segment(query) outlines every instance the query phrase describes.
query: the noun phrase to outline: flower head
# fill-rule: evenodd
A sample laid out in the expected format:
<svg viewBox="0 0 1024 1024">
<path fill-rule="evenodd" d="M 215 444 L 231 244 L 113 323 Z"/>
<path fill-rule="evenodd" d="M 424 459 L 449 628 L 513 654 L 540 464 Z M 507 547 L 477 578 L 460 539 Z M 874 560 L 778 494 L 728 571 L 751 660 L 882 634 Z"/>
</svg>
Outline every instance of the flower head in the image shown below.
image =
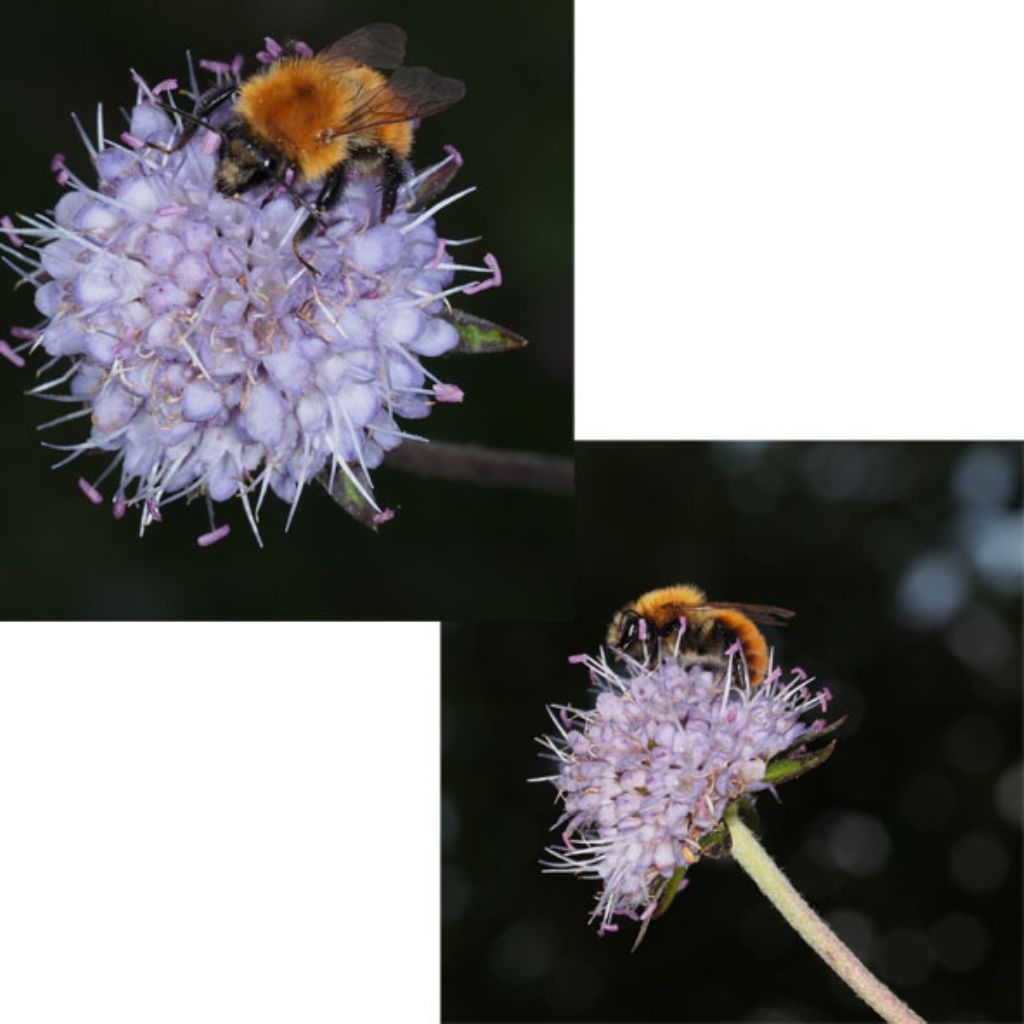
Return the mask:
<svg viewBox="0 0 1024 1024">
<path fill-rule="evenodd" d="M 751 688 L 739 651 L 734 651 L 724 672 L 717 673 L 667 657 L 645 664 L 627 658 L 624 674 L 616 673 L 604 657 L 580 656 L 572 660 L 586 664 L 597 692 L 596 705 L 588 712 L 561 705 L 549 709 L 560 735 L 540 741 L 559 761 L 558 773 L 545 779 L 555 785 L 565 808 L 555 827 L 561 829 L 561 845 L 548 848 L 547 870 L 597 879 L 603 884 L 592 917 L 600 921 L 601 933 L 617 930 L 616 915 L 647 921 L 675 890 L 687 869 L 705 853 L 707 839 L 720 829 L 727 805 L 743 796 L 773 786 L 770 768 L 773 759 L 824 733 L 824 721 L 807 724 L 800 717 L 813 708 L 825 709 L 829 696 L 827 689 L 811 694 L 807 675 L 796 669 L 786 684 L 779 669 L 771 669 L 763 685 Z"/>
<path fill-rule="evenodd" d="M 95 187 L 76 175 L 59 154 L 52 167 L 65 191 L 52 214 L 0 221 L 12 267 L 32 286 L 43 323 L 11 331 L 23 344 L 0 343 L 0 354 L 18 366 L 25 348 L 43 348 L 55 375 L 32 392 L 75 409 L 43 426 L 89 417 L 90 436 L 64 448 L 67 463 L 86 453 L 106 453 L 108 465 L 96 478 L 79 481 L 90 502 L 103 501 L 100 484 L 113 475 L 113 514 L 139 509 L 141 531 L 175 500 L 203 496 L 210 510 L 210 530 L 199 539 L 205 547 L 229 529 L 214 522 L 214 505 L 237 497 L 258 540 L 258 511 L 269 490 L 290 505 L 289 525 L 306 483 L 319 476 L 330 485 L 342 473 L 378 523 L 390 517 L 375 501 L 370 475 L 388 451 L 411 437 L 398 421 L 427 417 L 436 402 L 458 402 L 463 392 L 429 372 L 421 360 L 456 349 L 459 338 L 446 298 L 500 280 L 500 269 L 490 253 L 480 268 L 452 260 L 447 250 L 460 243 L 438 237 L 432 214 L 472 188 L 422 210 L 462 162 L 456 150 L 403 185 L 394 214 L 380 222 L 378 184 L 372 177 L 347 181 L 340 202 L 322 216 L 322 225 L 292 249 L 317 188 L 276 182 L 228 198 L 214 188 L 220 135 L 204 128 L 176 152 L 171 145 L 183 128 L 173 79 L 151 87 L 135 76 L 138 92 L 127 130 L 114 140 L 105 135 L 101 111 L 94 141 L 81 131 L 99 178 Z M 242 60 L 200 63 L 221 81 L 238 79 Z M 270 40 L 260 59 L 273 59 L 277 45 Z M 484 276 L 453 284 L 462 270 Z"/>
</svg>

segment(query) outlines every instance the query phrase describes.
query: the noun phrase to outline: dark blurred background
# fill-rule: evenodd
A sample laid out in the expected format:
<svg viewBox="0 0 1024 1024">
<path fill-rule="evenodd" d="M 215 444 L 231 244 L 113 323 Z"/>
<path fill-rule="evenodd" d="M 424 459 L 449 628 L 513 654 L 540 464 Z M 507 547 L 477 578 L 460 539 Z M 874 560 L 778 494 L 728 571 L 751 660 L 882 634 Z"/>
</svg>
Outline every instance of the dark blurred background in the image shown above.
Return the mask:
<svg viewBox="0 0 1024 1024">
<path fill-rule="evenodd" d="M 117 111 L 134 100 L 129 66 L 153 83 L 174 74 L 184 81 L 186 48 L 197 58 L 228 59 L 242 51 L 249 72 L 265 35 L 300 38 L 318 48 L 370 21 L 395 21 L 409 34 L 408 61 L 466 81 L 467 99 L 422 127 L 412 159 L 420 166 L 440 158 L 444 143 L 456 144 L 467 161 L 452 189 L 475 184 L 479 191 L 439 214 L 447 237 L 484 237 L 459 253 L 479 257 L 492 250 L 502 263 L 505 285 L 464 301 L 462 307 L 512 328 L 533 343 L 523 351 L 488 357 L 452 357 L 442 375 L 467 393 L 464 406 L 440 406 L 417 428 L 433 438 L 569 455 L 572 435 L 571 4 L 534 1 L 515 4 L 369 2 L 209 3 L 186 0 L 150 11 L 123 1 L 97 7 L 69 2 L 17 6 L 6 11 L 0 114 L 8 132 L 0 213 L 46 211 L 61 194 L 47 166 L 56 151 L 67 153 L 69 166 L 88 177 L 88 160 L 70 119 L 72 109 L 91 127 L 98 100 L 106 106 L 108 134 L 119 132 Z M 194 539 L 207 528 L 203 504 L 170 507 L 165 521 L 139 540 L 129 518 L 120 523 L 85 500 L 75 482 L 97 471 L 85 458 L 53 473 L 54 454 L 40 447 L 35 425 L 55 416 L 55 405 L 26 397 L 33 373 L 0 361 L 0 447 L 4 469 L 0 617 L 456 618 L 563 617 L 570 612 L 572 505 L 565 497 L 422 479 L 384 468 L 375 475 L 378 497 L 400 514 L 375 537 L 348 519 L 319 488 L 307 489 L 289 535 L 281 534 L 287 509 L 272 498 L 264 508 L 265 551 L 257 550 L 237 501 L 221 507 L 221 520 L 233 525 L 230 541 L 201 552 Z M 37 320 L 28 288 L 14 290 L 14 274 L 0 266 L 0 338 L 14 325 Z M 80 424 L 70 424 L 56 441 L 73 441 L 84 435 Z"/>
<path fill-rule="evenodd" d="M 445 626 L 443 636 L 442 834 L 443 858 L 442 1006 L 445 1021 L 573 1021 L 870 1020 L 874 1016 L 840 985 L 734 864 L 704 861 L 692 872 L 690 885 L 632 955 L 630 926 L 600 940 L 588 919 L 597 884 L 542 872 L 537 864 L 558 814 L 553 787 L 524 780 L 551 772 L 532 739 L 550 729 L 545 702 L 589 702 L 585 671 L 565 661 L 575 651 L 596 651 L 611 612 L 649 587 L 695 581 L 715 599 L 778 604 L 798 612 L 788 627 L 768 634 L 782 666 L 800 665 L 834 692 L 830 716 L 850 715 L 830 763 L 758 801 L 764 843 L 798 887 L 881 977 L 928 1020 L 1021 1021 L 1021 447 L 1014 444 L 584 444 L 577 446 L 577 620 L 573 625 Z"/>
</svg>

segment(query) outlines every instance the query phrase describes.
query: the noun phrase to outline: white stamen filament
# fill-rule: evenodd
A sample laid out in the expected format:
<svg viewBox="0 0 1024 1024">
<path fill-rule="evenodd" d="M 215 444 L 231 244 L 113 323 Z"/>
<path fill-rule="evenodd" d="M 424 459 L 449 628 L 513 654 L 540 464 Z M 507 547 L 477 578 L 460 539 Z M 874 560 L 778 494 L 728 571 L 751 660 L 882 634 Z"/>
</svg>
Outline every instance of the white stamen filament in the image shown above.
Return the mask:
<svg viewBox="0 0 1024 1024">
<path fill-rule="evenodd" d="M 462 191 L 446 198 L 440 201 L 430 208 L 422 213 L 413 221 L 407 224 L 398 229 L 404 234 L 413 230 L 441 209 L 455 202 L 476 190 L 476 186 L 471 186 Z"/>
</svg>

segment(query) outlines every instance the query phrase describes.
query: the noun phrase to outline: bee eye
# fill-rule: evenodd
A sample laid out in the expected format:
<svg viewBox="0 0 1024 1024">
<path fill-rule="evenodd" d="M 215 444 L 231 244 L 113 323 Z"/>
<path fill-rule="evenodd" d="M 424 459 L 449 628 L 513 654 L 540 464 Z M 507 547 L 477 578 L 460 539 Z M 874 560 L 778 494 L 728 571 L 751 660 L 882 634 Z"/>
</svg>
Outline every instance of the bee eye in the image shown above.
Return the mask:
<svg viewBox="0 0 1024 1024">
<path fill-rule="evenodd" d="M 622 645 L 627 645 L 636 640 L 638 635 L 639 617 L 635 614 L 630 614 L 624 618 L 621 641 Z"/>
</svg>

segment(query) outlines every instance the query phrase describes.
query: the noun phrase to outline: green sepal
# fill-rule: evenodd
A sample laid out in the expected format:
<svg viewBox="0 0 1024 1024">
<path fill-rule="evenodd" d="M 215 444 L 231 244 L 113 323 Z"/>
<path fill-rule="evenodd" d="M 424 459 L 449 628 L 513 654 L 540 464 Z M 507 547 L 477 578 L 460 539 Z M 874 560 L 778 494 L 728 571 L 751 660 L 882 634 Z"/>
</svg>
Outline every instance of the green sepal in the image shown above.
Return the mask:
<svg viewBox="0 0 1024 1024">
<path fill-rule="evenodd" d="M 724 816 L 718 824 L 698 840 L 702 857 L 717 859 L 725 858 L 731 855 L 731 835 Z M 748 794 L 743 794 L 737 800 L 733 801 L 738 813 L 749 827 L 756 832 L 759 828 L 759 819 L 754 799 Z"/>
<path fill-rule="evenodd" d="M 802 733 L 793 743 L 778 754 L 766 767 L 764 781 L 772 785 L 776 785 L 796 779 L 823 763 L 832 753 L 835 747 L 835 740 L 823 747 L 817 746 L 818 741 L 838 731 L 848 719 L 845 715 L 813 733 Z M 815 744 L 814 749 L 809 749 L 809 744 Z"/>
<path fill-rule="evenodd" d="M 831 756 L 837 741 L 833 740 L 823 747 L 788 756 L 784 755 L 777 757 L 766 766 L 763 781 L 772 785 L 778 785 L 796 779 L 822 764 Z"/>
<path fill-rule="evenodd" d="M 728 856 L 729 852 L 729 832 L 723 821 L 721 822 L 698 840 L 698 844 L 701 848 L 701 856 L 715 859 Z"/>
<path fill-rule="evenodd" d="M 800 747 L 811 743 L 815 743 L 819 740 L 836 732 L 844 725 L 848 718 L 848 715 L 844 715 L 835 721 L 812 733 L 803 733 L 788 747 L 779 753 L 784 755 Z"/>
<path fill-rule="evenodd" d="M 355 520 L 375 532 L 379 529 L 381 512 L 372 505 L 353 483 L 348 474 L 336 470 L 333 489 L 330 485 L 330 471 L 326 468 L 318 474 L 317 479 L 334 501 Z"/>
<path fill-rule="evenodd" d="M 657 910 L 654 912 L 653 917 L 659 917 L 665 913 L 677 894 L 688 869 L 688 866 L 680 866 L 674 872 L 667 882 L 665 888 L 660 897 Z"/>
<path fill-rule="evenodd" d="M 520 349 L 529 343 L 525 338 L 508 329 L 483 318 L 457 309 L 452 309 L 444 316 L 458 330 L 459 340 L 452 353 L 471 354 L 485 354 Z"/>
<path fill-rule="evenodd" d="M 644 938 L 652 920 L 662 915 L 673 901 L 682 883 L 689 866 L 680 866 L 668 880 L 659 880 L 661 888 L 658 898 L 658 905 L 656 910 L 642 922 L 636 938 L 630 952 L 635 952 Z"/>
</svg>

